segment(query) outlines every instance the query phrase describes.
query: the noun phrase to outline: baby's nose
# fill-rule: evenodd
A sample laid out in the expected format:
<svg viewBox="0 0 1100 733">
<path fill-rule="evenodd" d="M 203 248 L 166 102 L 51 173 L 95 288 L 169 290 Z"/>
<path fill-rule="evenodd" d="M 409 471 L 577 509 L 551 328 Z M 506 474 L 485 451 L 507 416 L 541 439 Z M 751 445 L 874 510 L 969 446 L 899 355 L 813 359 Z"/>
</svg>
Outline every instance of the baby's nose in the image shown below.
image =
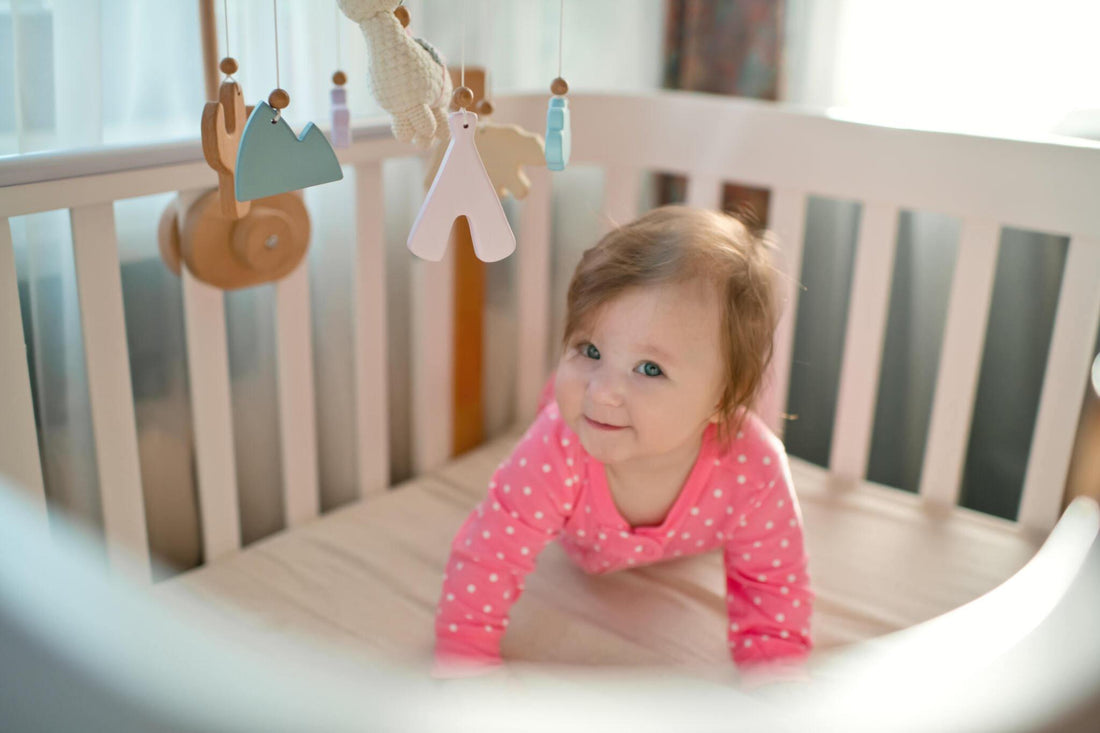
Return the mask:
<svg viewBox="0 0 1100 733">
<path fill-rule="evenodd" d="M 588 383 L 588 390 L 591 400 L 596 403 L 616 406 L 622 403 L 623 397 L 623 385 L 621 380 L 611 375 L 604 373 L 599 373 L 592 376 Z"/>
</svg>

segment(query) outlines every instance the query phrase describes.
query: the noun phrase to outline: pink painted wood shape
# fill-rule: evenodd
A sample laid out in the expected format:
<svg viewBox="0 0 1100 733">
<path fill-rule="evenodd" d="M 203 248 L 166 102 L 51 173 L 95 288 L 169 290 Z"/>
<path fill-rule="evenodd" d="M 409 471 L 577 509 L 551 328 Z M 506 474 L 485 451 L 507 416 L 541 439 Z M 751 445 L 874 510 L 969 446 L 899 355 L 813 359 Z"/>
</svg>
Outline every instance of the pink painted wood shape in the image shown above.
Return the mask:
<svg viewBox="0 0 1100 733">
<path fill-rule="evenodd" d="M 448 116 L 451 139 L 439 169 L 409 234 L 407 245 L 412 253 L 425 260 L 439 261 L 443 258 L 452 226 L 458 216 L 467 216 L 475 254 L 483 261 L 491 262 L 503 259 L 515 251 L 516 241 L 493 185 L 477 151 L 475 143 L 477 116 L 471 112 L 457 111 Z"/>
</svg>

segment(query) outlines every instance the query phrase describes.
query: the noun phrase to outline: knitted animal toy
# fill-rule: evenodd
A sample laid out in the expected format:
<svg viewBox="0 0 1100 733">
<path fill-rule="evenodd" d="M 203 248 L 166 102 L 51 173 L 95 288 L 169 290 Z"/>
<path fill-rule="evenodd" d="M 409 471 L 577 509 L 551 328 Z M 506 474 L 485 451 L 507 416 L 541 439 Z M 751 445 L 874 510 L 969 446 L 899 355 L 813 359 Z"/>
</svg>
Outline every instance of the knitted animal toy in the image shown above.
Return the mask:
<svg viewBox="0 0 1100 733">
<path fill-rule="evenodd" d="M 391 114 L 393 134 L 398 140 L 426 148 L 434 138 L 449 139 L 446 109 L 451 100 L 452 83 L 445 64 L 436 50 L 427 41 L 409 36 L 395 11 L 400 4 L 398 0 L 337 0 L 342 12 L 359 25 L 367 42 L 370 58 L 369 70 L 373 92 L 379 104 Z"/>
</svg>

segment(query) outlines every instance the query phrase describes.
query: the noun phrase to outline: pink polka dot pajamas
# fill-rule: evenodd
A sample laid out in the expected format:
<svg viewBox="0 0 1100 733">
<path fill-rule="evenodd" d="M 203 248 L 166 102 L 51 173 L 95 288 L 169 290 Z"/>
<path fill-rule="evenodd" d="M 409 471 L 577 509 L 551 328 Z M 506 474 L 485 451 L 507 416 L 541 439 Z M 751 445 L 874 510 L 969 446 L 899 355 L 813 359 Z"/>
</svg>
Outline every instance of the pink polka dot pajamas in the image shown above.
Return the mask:
<svg viewBox="0 0 1100 733">
<path fill-rule="evenodd" d="M 508 624 L 508 611 L 524 591 L 523 581 L 547 544 L 557 539 L 573 561 L 588 573 L 601 574 L 722 548 L 726 575 L 729 649 L 734 662 L 743 667 L 760 662 L 803 659 L 811 647 L 810 618 L 813 594 L 810 590 L 800 514 L 783 446 L 757 416 L 750 414 L 738 435 L 725 446 L 719 445 L 714 425 L 707 427 L 699 455 L 678 497 L 661 525 L 632 527 L 615 508 L 603 464 L 587 455 L 575 433 L 561 419 L 556 403 L 545 400 L 535 421 L 513 452 L 493 473 L 487 495 L 464 522 L 452 544 L 436 618 L 436 665 L 490 666 L 500 663 L 500 643 Z"/>
</svg>

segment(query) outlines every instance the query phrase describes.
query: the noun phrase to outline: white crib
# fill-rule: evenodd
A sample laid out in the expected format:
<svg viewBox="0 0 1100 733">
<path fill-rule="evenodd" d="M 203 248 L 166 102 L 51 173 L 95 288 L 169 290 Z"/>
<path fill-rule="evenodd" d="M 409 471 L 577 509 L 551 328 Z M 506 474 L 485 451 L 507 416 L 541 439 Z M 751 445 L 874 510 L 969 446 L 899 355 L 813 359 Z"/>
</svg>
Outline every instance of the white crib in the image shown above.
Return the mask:
<svg viewBox="0 0 1100 733">
<path fill-rule="evenodd" d="M 792 472 L 803 509 L 817 601 L 814 624 L 823 681 L 790 693 L 798 714 L 782 720 L 707 682 L 733 676 L 724 641 L 724 589 L 719 556 L 710 555 L 597 578 L 584 576 L 553 546 L 543 555 L 513 616 L 503 651 L 521 669 L 531 662 L 527 702 L 548 706 L 550 690 L 650 727 L 671 724 L 672 701 L 698 701 L 698 730 L 725 705 L 768 730 L 805 722 L 876 730 L 923 702 L 940 701 L 937 722 L 975 730 L 1009 712 L 1044 725 L 1098 691 L 1100 637 L 1088 615 L 1100 592 L 1095 504 L 1076 504 L 1035 565 L 992 594 L 1033 557 L 1063 512 L 1063 493 L 1100 310 L 1100 145 L 1062 139 L 1027 142 L 890 128 L 834 119 L 769 103 L 663 91 L 652 95 L 573 95 L 573 163 L 605 168 L 604 220 L 633 219 L 643 172 L 662 171 L 688 176 L 687 204 L 715 208 L 725 180 L 771 190 L 771 217 L 789 273 L 799 274 L 808 196 L 854 200 L 863 204 L 829 468 L 792 458 Z M 304 268 L 277 285 L 278 391 L 286 531 L 242 549 L 236 492 L 223 295 L 184 274 L 184 309 L 205 567 L 152 586 L 121 291 L 112 204 L 118 200 L 175 190 L 184 206 L 217 182 L 196 145 L 132 149 L 111 156 L 69 155 L 0 170 L 0 473 L 20 489 L 0 518 L 0 649 L 8 638 L 33 694 L 0 698 L 22 703 L 20 721 L 51 720 L 40 684 L 61 669 L 127 680 L 110 691 L 149 700 L 141 713 L 98 697 L 106 718 L 147 730 L 170 718 L 182 729 L 300 728 L 321 720 L 327 728 L 491 728 L 513 719 L 472 682 L 431 685 L 423 678 L 431 652 L 434 609 L 451 538 L 530 419 L 552 355 L 549 279 L 551 176 L 535 169 L 517 233 L 518 377 L 513 398 L 519 419 L 510 433 L 454 460 L 450 458 L 453 262 L 412 264 L 414 478 L 389 492 L 382 162 L 418 154 L 378 124 L 361 128 L 339 158 L 354 180 L 357 220 L 354 279 L 356 445 L 361 502 L 320 516 L 308 283 Z M 47 524 L 8 217 L 59 209 L 70 210 L 107 549 L 126 586 L 102 586 L 78 560 L 52 554 L 23 523 Z M 1018 521 L 1011 522 L 956 507 L 1002 225 L 1070 236 L 1070 242 Z M 865 481 L 899 214 L 902 208 L 953 214 L 963 222 L 918 496 Z M 781 432 L 798 292 L 794 285 L 777 336 L 775 366 L 760 413 Z M 970 686 L 980 703 L 1008 674 L 1025 671 L 1045 699 L 961 708 L 946 680 Z M 576 669 L 587 666 L 690 671 L 691 677 L 655 690 L 649 678 L 591 688 Z M 545 95 L 497 97 L 495 119 L 541 129 Z M 1079 677 L 1055 688 L 1051 670 L 1029 656 L 1041 643 Z M 279 649 L 297 686 L 266 669 L 257 649 Z M 579 720 L 552 706 L 523 727 L 533 730 Z M 42 572 L 19 575 L 14 557 L 25 548 L 43 552 Z M 874 666 L 907 675 L 891 692 L 864 671 Z M 631 690 L 645 689 L 656 707 L 622 711 Z M 895 700 L 890 712 L 861 709 L 859 694 Z M 157 664 L 140 656 L 140 639 L 168 650 Z M 183 674 L 201 647 L 219 660 Z M 125 628 L 141 631 L 94 648 L 85 644 Z M 66 598 L 73 609 L 19 623 Z M 231 629 L 240 648 L 210 646 L 211 640 Z M 1036 601 L 1031 614 L 1007 619 L 1022 597 Z M 217 682 L 243 690 L 219 702 Z M 1067 619 L 1091 632 L 1069 640 Z M 349 680 L 374 686 L 361 698 Z M 936 664 L 952 654 L 953 675 Z M 185 689 L 199 708 L 181 703 Z M 178 625 L 183 608 L 194 624 Z"/>
</svg>

